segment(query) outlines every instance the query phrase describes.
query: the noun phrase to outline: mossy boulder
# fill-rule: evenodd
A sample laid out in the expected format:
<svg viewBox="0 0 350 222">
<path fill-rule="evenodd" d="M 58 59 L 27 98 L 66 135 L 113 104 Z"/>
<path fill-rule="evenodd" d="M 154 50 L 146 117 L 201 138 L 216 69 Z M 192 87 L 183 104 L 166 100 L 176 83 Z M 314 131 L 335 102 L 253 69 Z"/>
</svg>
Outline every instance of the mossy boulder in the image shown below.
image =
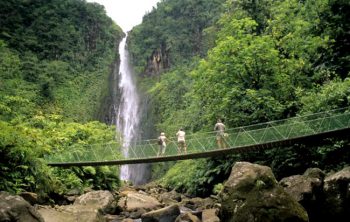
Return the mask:
<svg viewBox="0 0 350 222">
<path fill-rule="evenodd" d="M 324 193 L 325 197 L 323 213 L 331 220 L 338 221 L 348 221 L 349 216 L 350 208 L 350 166 L 349 166 L 333 174 L 327 176 L 324 180 Z"/>
<path fill-rule="evenodd" d="M 270 168 L 266 166 L 263 166 L 246 162 L 237 162 L 233 167 L 229 178 L 224 185 L 224 189 L 219 195 L 219 199 L 221 203 L 220 216 L 222 221 L 243 222 L 304 222 L 308 221 L 308 215 L 304 208 L 294 199 L 279 186 Z"/>
<path fill-rule="evenodd" d="M 11 221 L 22 222 L 44 222 L 43 218 L 37 210 L 21 197 L 16 195 L 16 196 L 6 192 L 2 191 L 0 191 L 0 221 L 3 222 Z"/>
<path fill-rule="evenodd" d="M 302 175 L 295 175 L 287 177 L 282 179 L 279 183 L 284 189 L 290 195 L 307 210 L 309 217 L 310 221 L 321 221 L 323 217 L 320 213 L 320 208 L 322 207 L 323 199 L 322 200 L 323 194 L 323 181 L 325 174 L 323 171 L 317 168 L 310 168 Z"/>
</svg>

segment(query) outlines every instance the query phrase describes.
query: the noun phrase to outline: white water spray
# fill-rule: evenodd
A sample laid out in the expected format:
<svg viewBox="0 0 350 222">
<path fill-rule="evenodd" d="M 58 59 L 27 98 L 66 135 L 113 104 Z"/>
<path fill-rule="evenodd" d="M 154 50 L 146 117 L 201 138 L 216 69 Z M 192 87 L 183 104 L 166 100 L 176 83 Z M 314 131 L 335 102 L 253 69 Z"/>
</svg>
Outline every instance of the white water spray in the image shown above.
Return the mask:
<svg viewBox="0 0 350 222">
<path fill-rule="evenodd" d="M 120 61 L 119 74 L 119 88 L 121 93 L 121 97 L 117 114 L 117 118 L 116 122 L 117 128 L 122 134 L 123 138 L 123 155 L 128 158 L 129 147 L 132 141 L 136 136 L 140 118 L 139 115 L 139 98 L 132 75 L 131 68 L 128 61 L 128 52 L 126 48 L 126 37 L 124 37 L 119 46 Z M 120 178 L 123 180 L 131 180 L 130 176 L 131 174 L 131 169 L 129 165 L 123 165 L 121 168 L 121 173 Z"/>
</svg>

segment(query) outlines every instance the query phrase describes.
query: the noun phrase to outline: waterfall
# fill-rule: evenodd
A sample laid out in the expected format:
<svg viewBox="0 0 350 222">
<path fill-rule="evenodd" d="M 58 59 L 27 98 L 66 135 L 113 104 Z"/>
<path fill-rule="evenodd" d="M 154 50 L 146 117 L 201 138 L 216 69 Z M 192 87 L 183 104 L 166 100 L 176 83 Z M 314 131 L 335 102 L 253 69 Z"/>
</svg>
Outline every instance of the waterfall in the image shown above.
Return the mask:
<svg viewBox="0 0 350 222">
<path fill-rule="evenodd" d="M 117 130 L 122 134 L 123 142 L 123 155 L 128 158 L 128 151 L 132 141 L 138 138 L 138 130 L 140 119 L 140 101 L 138 93 L 134 82 L 132 70 L 129 63 L 129 55 L 127 49 L 127 45 L 126 43 L 127 35 L 121 42 L 119 46 L 120 61 L 119 72 L 119 81 L 118 85 L 121 95 L 120 101 L 118 106 L 116 110 L 116 122 Z M 134 165 L 122 165 L 120 175 L 120 179 L 130 181 L 134 184 L 141 184 L 147 182 L 147 178 L 144 177 L 149 173 L 145 172 L 148 170 L 145 164 L 138 164 Z"/>
</svg>

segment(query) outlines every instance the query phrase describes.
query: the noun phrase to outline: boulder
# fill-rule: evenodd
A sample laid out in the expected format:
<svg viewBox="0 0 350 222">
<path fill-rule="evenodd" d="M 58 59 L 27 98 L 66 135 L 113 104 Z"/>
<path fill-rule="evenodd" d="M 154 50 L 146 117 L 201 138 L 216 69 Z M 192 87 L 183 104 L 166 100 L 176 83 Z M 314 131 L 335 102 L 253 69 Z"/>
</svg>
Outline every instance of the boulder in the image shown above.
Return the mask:
<svg viewBox="0 0 350 222">
<path fill-rule="evenodd" d="M 318 221 L 322 218 L 319 218 L 319 210 L 321 205 L 322 199 L 323 179 L 325 174 L 321 170 L 317 168 L 310 168 L 302 175 L 296 175 L 288 177 L 282 179 L 279 183 L 284 189 L 288 193 L 306 209 L 308 213 L 309 217 L 311 221 Z"/>
<path fill-rule="evenodd" d="M 28 192 L 23 192 L 19 194 L 21 197 L 32 205 L 37 204 L 38 202 L 38 195 L 36 193 Z"/>
<path fill-rule="evenodd" d="M 316 195 L 320 195 L 318 194 L 322 191 L 323 183 L 323 179 L 318 177 L 313 177 L 313 174 L 308 174 L 308 171 L 301 175 L 295 175 L 288 177 L 282 179 L 279 183 L 284 189 L 287 192 L 296 200 L 301 203 L 309 202 L 317 199 Z"/>
<path fill-rule="evenodd" d="M 308 221 L 308 216 L 304 208 L 293 198 L 279 186 L 270 168 L 266 166 L 263 166 L 246 162 L 237 162 L 233 167 L 229 178 L 225 184 L 223 189 L 219 194 L 219 200 L 221 204 L 220 217 L 223 221 L 246 222 L 284 222 L 282 221 L 304 222 Z"/>
<path fill-rule="evenodd" d="M 220 220 L 218 216 L 217 217 L 218 211 L 217 209 L 205 209 L 204 211 L 203 209 L 202 216 L 202 222 L 220 222 Z"/>
<path fill-rule="evenodd" d="M 116 208 L 116 202 L 114 198 L 114 197 L 110 191 L 106 191 L 100 190 L 102 191 L 94 191 L 86 193 L 76 198 L 73 205 L 82 205 L 89 208 L 93 208 L 101 210 L 104 213 L 114 213 Z"/>
<path fill-rule="evenodd" d="M 25 200 L 21 197 L 12 195 L 6 192 L 1 191 L 0 194 L 0 221 L 6 221 L 27 222 L 44 222 L 44 219 L 42 217 L 33 206 L 32 206 Z"/>
<path fill-rule="evenodd" d="M 180 211 L 179 206 L 175 204 L 176 205 L 173 205 L 146 213 L 141 216 L 142 222 L 174 222 L 179 215 L 180 215 Z"/>
<path fill-rule="evenodd" d="M 164 192 L 158 195 L 158 199 L 161 200 L 159 201 L 166 205 L 171 205 L 180 202 L 182 200 L 181 195 L 174 190 L 173 190 L 169 192 Z"/>
<path fill-rule="evenodd" d="M 196 216 L 189 212 L 185 212 L 187 213 L 181 214 L 176 218 L 175 222 L 201 222 L 201 220 Z"/>
<path fill-rule="evenodd" d="M 39 206 L 38 210 L 43 217 L 45 221 L 46 222 L 75 222 L 79 221 L 90 222 L 105 222 L 106 218 L 97 209 L 87 208 L 82 205 L 68 205 L 64 206 L 51 207 L 47 206 Z"/>
<path fill-rule="evenodd" d="M 194 211 L 201 211 L 204 209 L 212 208 L 215 204 L 215 200 L 209 197 L 205 198 L 195 197 L 196 198 L 192 198 L 188 199 L 188 198 L 182 200 L 181 205 L 190 209 Z"/>
<path fill-rule="evenodd" d="M 350 206 L 350 167 L 347 167 L 337 172 L 326 177 L 324 181 L 324 185 L 325 205 L 323 210 L 329 218 L 335 221 L 346 221 L 348 220 L 343 218 L 349 218 Z"/>
<path fill-rule="evenodd" d="M 316 195 L 320 193 L 322 191 L 324 174 L 320 169 L 314 168 L 310 168 L 302 175 L 296 175 L 288 177 L 283 178 L 279 183 L 284 189 L 286 191 L 291 195 L 299 202 L 309 202 L 313 200 L 316 200 Z M 321 172 L 319 174 L 315 173 L 317 172 Z"/>
<path fill-rule="evenodd" d="M 156 198 L 155 198 L 145 194 L 134 191 L 124 191 L 120 193 L 121 197 L 118 202 L 118 206 L 122 209 L 126 211 L 135 211 L 141 208 L 148 210 L 153 210 L 163 206 L 162 205 Z"/>
<path fill-rule="evenodd" d="M 45 222 L 74 222 L 78 221 L 91 222 L 105 222 L 106 220 L 103 214 L 110 213 L 114 213 L 116 208 L 116 203 L 112 194 L 108 191 L 92 191 L 80 196 L 76 198 L 74 204 L 70 205 L 58 206 L 54 207 L 44 206 L 39 206 L 38 210 L 45 220 Z"/>
<path fill-rule="evenodd" d="M 132 220 L 133 219 L 141 218 L 141 215 L 147 212 L 144 208 L 139 208 L 132 212 L 130 212 L 129 216 Z"/>
</svg>

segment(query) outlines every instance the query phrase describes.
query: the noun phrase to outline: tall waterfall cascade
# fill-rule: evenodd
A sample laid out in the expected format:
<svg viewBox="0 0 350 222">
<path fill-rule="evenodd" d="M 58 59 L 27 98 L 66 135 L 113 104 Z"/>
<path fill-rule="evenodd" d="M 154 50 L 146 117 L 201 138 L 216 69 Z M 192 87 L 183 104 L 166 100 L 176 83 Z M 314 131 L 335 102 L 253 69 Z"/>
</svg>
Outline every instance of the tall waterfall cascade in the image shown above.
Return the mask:
<svg viewBox="0 0 350 222">
<path fill-rule="evenodd" d="M 140 120 L 140 99 L 135 84 L 133 77 L 132 69 L 129 63 L 129 55 L 127 49 L 127 45 L 126 43 L 127 35 L 121 42 L 119 46 L 120 63 L 119 70 L 119 81 L 118 85 L 121 96 L 119 104 L 115 104 L 116 118 L 116 127 L 118 131 L 122 134 L 123 148 L 122 148 L 124 157 L 128 157 L 129 153 L 128 153 L 131 143 L 138 138 L 138 131 Z M 144 166 L 144 164 L 136 164 L 134 165 L 122 165 L 120 172 L 120 179 L 130 181 L 134 184 L 141 184 L 145 182 L 143 177 L 146 173 L 147 167 Z"/>
</svg>

